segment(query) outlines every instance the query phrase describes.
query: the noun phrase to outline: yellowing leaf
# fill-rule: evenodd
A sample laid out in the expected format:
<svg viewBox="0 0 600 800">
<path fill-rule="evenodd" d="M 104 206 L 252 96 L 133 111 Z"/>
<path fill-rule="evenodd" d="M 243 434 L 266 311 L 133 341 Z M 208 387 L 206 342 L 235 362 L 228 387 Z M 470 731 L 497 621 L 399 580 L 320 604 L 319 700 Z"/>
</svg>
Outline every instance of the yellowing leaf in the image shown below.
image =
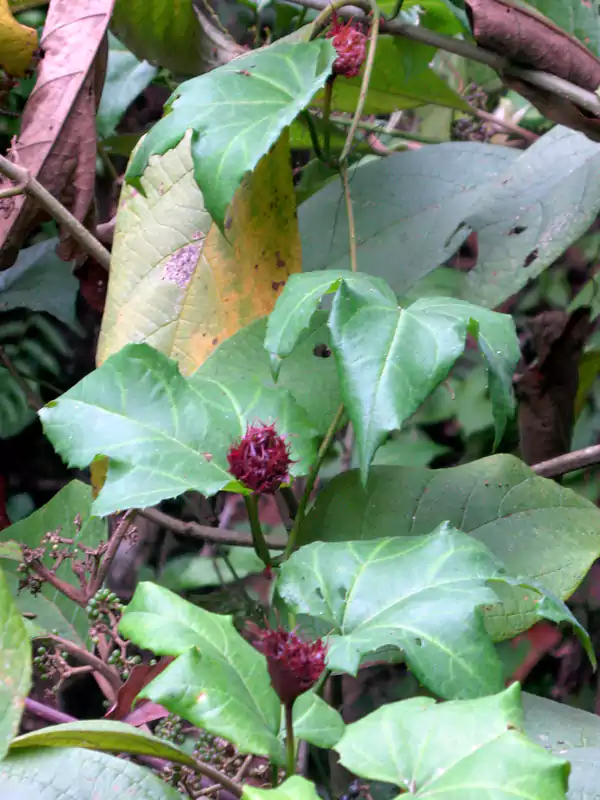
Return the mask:
<svg viewBox="0 0 600 800">
<path fill-rule="evenodd" d="M 218 344 L 248 324 L 271 311 L 290 273 L 300 272 L 301 256 L 287 138 L 285 134 L 241 185 L 227 214 L 225 239 L 205 209 L 202 194 L 194 180 L 189 135 L 174 149 L 152 160 L 142 179 L 146 197 L 129 186 L 124 187 L 117 219 L 106 307 L 97 354 L 98 364 L 129 342 L 146 342 L 177 361 L 184 375 L 194 372 Z"/>
<path fill-rule="evenodd" d="M 35 30 L 19 23 L 14 19 L 9 6 L 8 0 L 0 0 L 0 67 L 9 74 L 15 76 L 22 76 L 30 63 L 37 46 L 37 34 Z"/>
</svg>

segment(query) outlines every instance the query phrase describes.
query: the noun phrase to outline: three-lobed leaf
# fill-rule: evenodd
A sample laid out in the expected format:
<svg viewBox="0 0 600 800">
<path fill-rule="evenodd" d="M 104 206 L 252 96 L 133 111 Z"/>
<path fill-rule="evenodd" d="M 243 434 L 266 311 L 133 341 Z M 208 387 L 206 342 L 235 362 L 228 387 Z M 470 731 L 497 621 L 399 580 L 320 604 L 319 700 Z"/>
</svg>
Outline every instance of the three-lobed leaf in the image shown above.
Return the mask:
<svg viewBox="0 0 600 800">
<path fill-rule="evenodd" d="M 457 467 L 436 470 L 387 466 L 373 467 L 365 488 L 357 470 L 336 476 L 320 494 L 300 532 L 300 543 L 319 540 L 331 542 L 379 539 L 385 537 L 408 537 L 428 533 L 445 520 L 484 543 L 503 563 L 509 574 L 536 580 L 562 599 L 571 595 L 600 553 L 599 512 L 595 505 L 573 491 L 538 476 L 519 459 L 508 455 L 496 455 Z M 502 604 L 486 609 L 486 626 L 495 640 L 508 638 L 530 627 L 539 617 L 530 591 L 498 587 L 494 589 L 502 598 Z"/>
<path fill-rule="evenodd" d="M 502 685 L 502 669 L 491 640 L 486 633 L 478 605 L 495 602 L 496 596 L 485 583 L 503 568 L 484 545 L 445 524 L 429 535 L 409 538 L 390 538 L 359 542 L 316 543 L 303 547 L 281 566 L 277 589 L 285 604 L 296 613 L 311 615 L 333 630 L 328 640 L 328 667 L 356 674 L 362 658 L 383 648 L 400 648 L 410 669 L 423 684 L 443 697 L 475 697 L 498 691 Z"/>
<path fill-rule="evenodd" d="M 226 386 L 197 372 L 193 380 L 182 377 L 175 363 L 147 345 L 128 345 L 71 389 L 39 412 L 46 434 L 57 450 L 71 466 L 85 467 L 101 455 L 110 459 L 106 481 L 93 505 L 94 512 L 103 515 L 125 508 L 149 505 L 192 489 L 211 495 L 224 488 L 245 491 L 228 473 L 226 455 L 230 445 L 245 432 L 247 424 L 277 420 L 279 434 L 294 434 L 290 439 L 294 470 L 305 469 L 314 456 L 314 431 L 304 412 L 284 388 L 265 387 L 242 380 Z"/>
<path fill-rule="evenodd" d="M 264 346 L 271 355 L 278 370 L 279 366 L 278 360 L 289 356 L 295 348 L 300 337 L 309 326 L 324 296 L 335 293 L 339 288 L 342 281 L 360 294 L 380 296 L 385 300 L 395 301 L 395 297 L 385 282 L 364 273 L 354 273 L 348 270 L 323 270 L 325 271 L 302 273 L 290 276 L 282 293 L 268 319 Z"/>
<path fill-rule="evenodd" d="M 569 772 L 569 764 L 533 743 L 522 732 L 522 716 L 518 683 L 502 692 L 489 697 L 436 704 L 431 698 L 414 698 L 385 705 L 349 726 L 336 748 L 342 764 L 363 778 L 394 784 L 410 797 L 435 797 L 441 800 L 452 800 L 458 796 L 467 800 L 485 797 L 491 800 L 502 800 L 509 796 L 515 800 L 564 800 Z"/>
<path fill-rule="evenodd" d="M 452 298 L 422 298 L 406 308 L 399 307 L 391 294 L 359 292 L 344 281 L 335 296 L 329 323 L 341 383 L 342 395 L 356 434 L 361 473 L 365 479 L 374 454 L 390 432 L 400 428 L 448 373 L 463 351 L 468 333 L 474 335 L 480 345 L 490 373 L 490 389 L 494 412 L 497 442 L 501 437 L 508 419 L 513 413 L 512 375 L 520 354 L 514 323 L 510 316 L 498 314 Z"/>
<path fill-rule="evenodd" d="M 309 42 L 282 42 L 254 51 L 212 71 L 183 83 L 177 88 L 170 101 L 170 113 L 152 128 L 128 166 L 125 179 L 141 188 L 140 180 L 151 155 L 164 153 L 178 144 L 189 129 L 193 129 L 192 150 L 195 178 L 203 194 L 206 208 L 221 229 L 225 229 L 226 211 L 245 174 L 254 169 L 259 160 L 275 143 L 282 132 L 307 105 L 316 91 L 322 87 L 330 73 L 335 54 L 331 41 L 321 40 Z"/>
</svg>

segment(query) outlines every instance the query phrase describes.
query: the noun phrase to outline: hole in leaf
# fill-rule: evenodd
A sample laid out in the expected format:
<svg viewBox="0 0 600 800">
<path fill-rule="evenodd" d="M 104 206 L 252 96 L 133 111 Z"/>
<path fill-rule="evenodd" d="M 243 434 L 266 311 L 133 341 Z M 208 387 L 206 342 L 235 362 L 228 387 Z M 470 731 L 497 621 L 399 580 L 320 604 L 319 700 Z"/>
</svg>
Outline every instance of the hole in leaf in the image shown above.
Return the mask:
<svg viewBox="0 0 600 800">
<path fill-rule="evenodd" d="M 423 646 L 423 642 L 421 638 L 417 637 L 415 640 L 416 645 L 420 647 Z"/>
<path fill-rule="evenodd" d="M 529 267 L 535 260 L 538 256 L 538 248 L 534 248 L 526 257 L 524 261 L 523 266 L 525 268 Z"/>
<path fill-rule="evenodd" d="M 332 353 L 330 349 L 324 344 L 319 344 L 314 347 L 313 352 L 314 355 L 321 358 L 329 358 Z"/>
<path fill-rule="evenodd" d="M 516 225 L 509 231 L 509 235 L 519 235 L 527 230 L 527 226 L 522 226 Z"/>
</svg>

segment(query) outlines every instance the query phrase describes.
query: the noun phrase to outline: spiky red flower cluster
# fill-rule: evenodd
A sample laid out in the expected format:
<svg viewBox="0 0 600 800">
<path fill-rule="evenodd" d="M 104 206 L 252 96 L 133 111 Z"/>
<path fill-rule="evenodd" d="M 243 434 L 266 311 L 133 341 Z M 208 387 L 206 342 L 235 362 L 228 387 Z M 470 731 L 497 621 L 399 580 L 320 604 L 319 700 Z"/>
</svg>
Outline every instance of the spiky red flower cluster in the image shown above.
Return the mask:
<svg viewBox="0 0 600 800">
<path fill-rule="evenodd" d="M 239 442 L 232 445 L 227 455 L 229 467 L 231 474 L 248 488 L 257 493 L 271 494 L 277 491 L 282 484 L 289 481 L 289 467 L 294 462 L 290 459 L 289 446 L 284 437 L 277 434 L 274 425 L 261 424 L 256 426 L 248 426 L 246 433 Z"/>
<path fill-rule="evenodd" d="M 326 38 L 331 39 L 338 56 L 333 65 L 333 73 L 350 78 L 357 76 L 366 56 L 366 48 L 367 36 L 362 30 L 355 26 L 353 19 L 349 20 L 346 24 L 342 23 L 337 16 L 333 13 L 331 29 L 326 33 Z"/>
<path fill-rule="evenodd" d="M 295 631 L 286 631 L 281 627 L 274 629 L 259 630 L 255 632 L 256 638 L 255 647 L 266 656 L 268 670 L 273 687 L 284 704 L 292 704 L 298 696 L 309 690 L 317 681 L 325 668 L 326 646 L 321 639 L 311 642 L 304 641 Z"/>
</svg>

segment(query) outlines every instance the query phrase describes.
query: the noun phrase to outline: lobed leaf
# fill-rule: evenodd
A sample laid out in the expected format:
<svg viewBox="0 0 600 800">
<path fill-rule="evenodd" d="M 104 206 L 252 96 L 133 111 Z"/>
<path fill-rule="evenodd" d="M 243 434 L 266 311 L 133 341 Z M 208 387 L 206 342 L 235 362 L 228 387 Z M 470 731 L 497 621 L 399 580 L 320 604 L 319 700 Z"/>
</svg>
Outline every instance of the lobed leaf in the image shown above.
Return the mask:
<svg viewBox="0 0 600 800">
<path fill-rule="evenodd" d="M 468 332 L 472 333 L 479 343 L 490 371 L 490 386 L 496 426 L 496 441 L 500 440 L 508 419 L 515 412 L 511 377 L 521 353 L 512 318 L 451 298 L 423 298 L 403 310 L 390 295 L 360 293 L 344 281 L 334 299 L 329 325 L 341 383 L 342 395 L 356 434 L 361 474 L 365 480 L 376 449 L 384 442 L 388 433 L 401 427 L 440 382 L 446 377 L 457 358 L 462 354 Z"/>
<path fill-rule="evenodd" d="M 294 434 L 290 439 L 292 457 L 297 460 L 293 470 L 305 469 L 315 453 L 314 431 L 305 414 L 286 390 L 251 384 L 243 380 L 225 386 L 198 373 L 188 381 L 180 374 L 175 363 L 146 345 L 128 345 L 71 389 L 39 412 L 47 436 L 69 465 L 87 466 L 99 456 L 110 458 L 106 480 L 92 508 L 96 514 L 104 515 L 120 509 L 150 505 L 192 489 L 211 495 L 224 488 L 235 491 L 247 491 L 229 475 L 226 455 L 231 443 L 242 435 L 248 423 L 275 419 L 280 434 Z"/>
<path fill-rule="evenodd" d="M 538 476 L 517 458 L 509 455 L 496 455 L 457 467 L 436 470 L 384 466 L 372 468 L 366 487 L 362 486 L 358 469 L 335 477 L 319 495 L 301 530 L 299 542 L 379 539 L 385 537 L 408 537 L 425 534 L 445 520 L 484 543 L 503 563 L 509 574 L 535 580 L 563 600 L 571 595 L 600 553 L 599 512 L 595 505 L 573 491 Z M 531 626 L 539 616 L 530 591 L 497 587 L 496 591 L 503 602 L 486 610 L 486 627 L 495 640 L 509 638 Z"/>
<path fill-rule="evenodd" d="M 481 543 L 448 525 L 442 525 L 430 535 L 409 538 L 381 539 L 359 542 L 315 543 L 303 547 L 281 566 L 277 587 L 279 595 L 293 612 L 313 616 L 334 631 L 328 638 L 328 667 L 356 675 L 362 657 L 384 648 L 400 648 L 408 665 L 420 682 L 443 697 L 475 697 L 498 691 L 502 685 L 502 669 L 492 643 L 486 632 L 477 606 L 495 601 L 495 595 L 485 583 L 502 570 L 501 565 Z"/>
<path fill-rule="evenodd" d="M 437 704 L 430 698 L 415 698 L 385 705 L 348 727 L 342 739 L 336 747 L 342 764 L 365 779 L 384 781 L 400 788 L 409 797 L 435 797 L 441 800 L 452 800 L 458 796 L 467 800 L 483 797 L 499 800 L 509 797 L 519 800 L 564 800 L 569 774 L 569 764 L 531 742 L 522 732 L 522 713 L 517 683 L 502 692 L 490 697 Z"/>
<path fill-rule="evenodd" d="M 309 42 L 282 42 L 260 49 L 180 85 L 169 101 L 171 112 L 152 128 L 128 166 L 126 180 L 143 191 L 140 179 L 152 155 L 164 153 L 177 145 L 189 129 L 193 129 L 192 150 L 195 178 L 203 194 L 207 211 L 219 227 L 224 231 L 226 211 L 245 174 L 253 170 L 260 158 L 270 150 L 282 132 L 307 105 L 315 92 L 322 87 L 330 73 L 336 51 L 328 40 Z"/>
</svg>

